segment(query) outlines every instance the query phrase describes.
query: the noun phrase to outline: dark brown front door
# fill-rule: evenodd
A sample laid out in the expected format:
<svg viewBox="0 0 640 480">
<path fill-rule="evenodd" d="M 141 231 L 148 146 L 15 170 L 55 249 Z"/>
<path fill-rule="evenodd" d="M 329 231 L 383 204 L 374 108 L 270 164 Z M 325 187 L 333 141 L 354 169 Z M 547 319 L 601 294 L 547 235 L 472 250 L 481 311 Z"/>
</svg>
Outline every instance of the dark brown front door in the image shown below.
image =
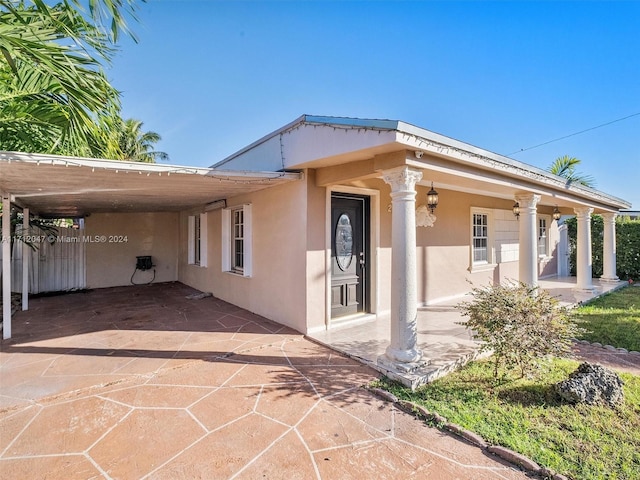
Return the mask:
<svg viewBox="0 0 640 480">
<path fill-rule="evenodd" d="M 337 193 L 332 195 L 332 211 L 331 215 L 332 229 L 331 304 L 331 317 L 334 318 L 367 311 L 368 293 L 367 287 L 368 281 L 367 269 L 368 253 L 368 243 L 367 239 L 369 207 L 369 198 Z"/>
</svg>

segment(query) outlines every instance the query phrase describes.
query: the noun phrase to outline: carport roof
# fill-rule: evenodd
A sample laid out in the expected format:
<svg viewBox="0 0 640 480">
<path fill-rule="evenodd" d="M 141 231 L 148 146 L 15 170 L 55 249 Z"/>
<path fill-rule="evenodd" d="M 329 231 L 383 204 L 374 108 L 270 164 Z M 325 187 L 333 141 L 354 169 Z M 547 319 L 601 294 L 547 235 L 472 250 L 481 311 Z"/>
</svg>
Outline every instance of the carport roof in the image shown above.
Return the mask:
<svg viewBox="0 0 640 480">
<path fill-rule="evenodd" d="M 203 205 L 240 194 L 252 192 L 302 178 L 301 173 L 228 171 L 209 168 L 82 158 L 0 151 L 0 191 L 11 195 L 12 201 L 36 214 L 55 217 L 74 217 L 103 212 L 128 212 L 177 211 Z"/>
</svg>

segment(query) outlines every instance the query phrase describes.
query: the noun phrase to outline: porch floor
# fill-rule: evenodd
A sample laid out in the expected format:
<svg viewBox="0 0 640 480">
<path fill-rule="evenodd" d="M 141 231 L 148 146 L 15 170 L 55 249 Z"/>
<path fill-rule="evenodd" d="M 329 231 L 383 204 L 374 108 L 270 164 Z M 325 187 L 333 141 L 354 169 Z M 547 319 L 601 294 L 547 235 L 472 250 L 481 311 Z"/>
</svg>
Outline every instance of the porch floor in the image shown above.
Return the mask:
<svg viewBox="0 0 640 480">
<path fill-rule="evenodd" d="M 464 320 L 455 306 L 462 301 L 469 300 L 469 295 L 458 299 L 420 308 L 418 312 L 418 348 L 422 350 L 424 357 L 429 360 L 428 364 L 409 373 L 390 370 L 378 364 L 377 360 L 384 352 L 389 343 L 390 319 L 388 315 L 382 315 L 374 319 L 307 335 L 313 340 L 356 359 L 394 379 L 414 388 L 443 376 L 477 357 L 477 343 L 472 339 L 469 330 L 456 323 Z M 539 286 L 558 299 L 562 305 L 573 306 L 623 286 L 626 282 L 608 283 L 593 279 L 594 291 L 590 293 L 575 292 L 576 277 L 564 277 L 539 280 Z"/>
</svg>

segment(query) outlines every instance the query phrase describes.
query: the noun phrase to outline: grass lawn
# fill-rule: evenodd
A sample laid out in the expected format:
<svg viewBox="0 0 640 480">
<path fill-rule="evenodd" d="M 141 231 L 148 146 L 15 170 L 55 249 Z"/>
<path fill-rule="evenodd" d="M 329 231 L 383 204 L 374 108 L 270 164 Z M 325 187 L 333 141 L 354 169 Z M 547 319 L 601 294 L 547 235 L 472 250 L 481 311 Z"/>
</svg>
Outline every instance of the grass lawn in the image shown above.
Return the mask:
<svg viewBox="0 0 640 480">
<path fill-rule="evenodd" d="M 579 365 L 576 361 L 555 359 L 550 371 L 537 380 L 493 380 L 493 364 L 487 361 L 473 362 L 461 370 L 412 392 L 398 384 L 382 379 L 377 386 L 389 390 L 399 398 L 413 401 L 482 436 L 490 443 L 505 446 L 527 456 L 540 464 L 578 480 L 598 479 L 619 480 L 640 479 L 640 377 L 627 374 L 620 375 L 624 381 L 625 404 L 616 410 L 604 406 L 570 405 L 561 402 L 553 390 L 553 385 L 564 378 Z"/>
<path fill-rule="evenodd" d="M 611 293 L 598 298 L 595 300 L 573 311 L 573 315 L 579 325 L 591 333 L 582 334 L 581 338 L 593 342 L 599 342 L 604 345 L 612 345 L 630 350 L 640 351 L 640 287 L 631 286 Z"/>
</svg>

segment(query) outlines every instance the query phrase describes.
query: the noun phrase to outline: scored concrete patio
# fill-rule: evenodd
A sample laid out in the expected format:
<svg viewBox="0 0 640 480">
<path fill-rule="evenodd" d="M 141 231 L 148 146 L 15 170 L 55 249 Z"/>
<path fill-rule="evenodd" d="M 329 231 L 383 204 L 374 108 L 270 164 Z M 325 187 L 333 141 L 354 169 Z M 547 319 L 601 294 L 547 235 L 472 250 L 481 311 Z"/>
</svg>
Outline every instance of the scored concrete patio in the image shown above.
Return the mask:
<svg viewBox="0 0 640 480">
<path fill-rule="evenodd" d="M 309 336 L 318 342 L 358 360 L 388 376 L 413 388 L 437 379 L 458 368 L 477 356 L 477 343 L 473 340 L 471 332 L 458 323 L 465 320 L 455 306 L 461 302 L 472 300 L 470 295 L 434 305 L 420 308 L 417 315 L 418 347 L 422 352 L 427 364 L 411 372 L 402 372 L 390 371 L 377 363 L 378 357 L 384 354 L 390 338 L 390 319 L 388 315 L 381 315 L 372 320 L 357 321 L 338 328 L 314 333 Z M 626 282 L 608 283 L 593 279 L 594 289 L 591 293 L 575 291 L 576 281 L 575 277 L 546 278 L 539 281 L 540 288 L 546 290 L 564 306 L 571 307 L 626 285 Z"/>
<path fill-rule="evenodd" d="M 525 474 L 459 439 L 427 426 L 362 388 L 378 374 L 361 363 L 308 340 L 292 330 L 214 298 L 187 298 L 197 292 L 179 283 L 113 288 L 83 293 L 31 299 L 29 312 L 19 312 L 14 319 L 14 338 L 1 344 L 0 357 L 0 476 L 4 479 L 260 479 L 380 479 L 413 478 L 455 479 L 524 479 Z"/>
</svg>

